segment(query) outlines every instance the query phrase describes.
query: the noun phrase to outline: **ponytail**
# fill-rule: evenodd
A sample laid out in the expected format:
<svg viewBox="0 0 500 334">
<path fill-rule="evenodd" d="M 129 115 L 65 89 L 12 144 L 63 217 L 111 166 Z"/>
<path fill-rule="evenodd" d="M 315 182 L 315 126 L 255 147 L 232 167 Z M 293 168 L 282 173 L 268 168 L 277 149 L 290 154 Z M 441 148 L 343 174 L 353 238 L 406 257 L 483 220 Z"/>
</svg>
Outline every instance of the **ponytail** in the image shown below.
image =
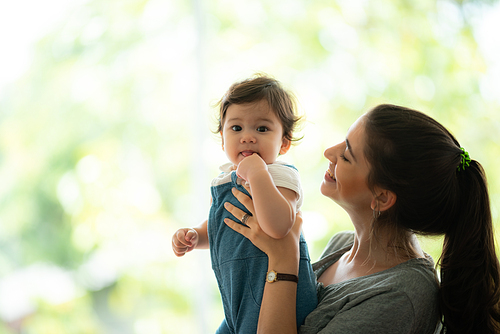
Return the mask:
<svg viewBox="0 0 500 334">
<path fill-rule="evenodd" d="M 440 304 L 443 319 L 445 333 L 500 333 L 500 267 L 495 251 L 493 227 L 486 181 L 484 170 L 478 162 L 472 160 L 469 167 L 464 170 L 456 172 L 460 189 L 460 206 L 456 220 L 445 234 L 443 251 L 440 259 L 441 271 Z"/>
<path fill-rule="evenodd" d="M 470 159 L 467 152 L 461 148 L 457 140 L 443 125 L 421 112 L 394 105 L 380 105 L 367 112 L 365 127 L 367 141 L 364 152 L 370 167 L 367 184 L 373 190 L 378 186 L 398 194 L 396 203 L 378 217 L 372 227 L 374 231 L 383 228 L 399 239 L 394 243 L 400 249 L 410 249 L 411 241 L 408 236 L 414 233 L 422 235 L 444 235 L 444 246 L 439 262 L 441 269 L 441 281 L 439 293 L 439 301 L 444 326 L 443 333 L 500 333 L 500 266 L 496 253 L 490 203 L 484 170 L 478 162 Z"/>
</svg>

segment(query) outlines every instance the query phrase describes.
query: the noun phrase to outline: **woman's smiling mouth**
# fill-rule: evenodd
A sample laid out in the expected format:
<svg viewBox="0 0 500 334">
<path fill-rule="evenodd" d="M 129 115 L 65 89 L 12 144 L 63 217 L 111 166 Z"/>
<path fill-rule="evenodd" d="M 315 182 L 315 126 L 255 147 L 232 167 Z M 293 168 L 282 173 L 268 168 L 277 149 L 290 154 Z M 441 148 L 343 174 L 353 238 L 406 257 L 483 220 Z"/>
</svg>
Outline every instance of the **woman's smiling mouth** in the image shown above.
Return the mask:
<svg viewBox="0 0 500 334">
<path fill-rule="evenodd" d="M 329 167 L 326 172 L 326 175 L 334 181 L 336 181 L 336 179 L 334 173 L 332 172 L 330 167 Z"/>
</svg>

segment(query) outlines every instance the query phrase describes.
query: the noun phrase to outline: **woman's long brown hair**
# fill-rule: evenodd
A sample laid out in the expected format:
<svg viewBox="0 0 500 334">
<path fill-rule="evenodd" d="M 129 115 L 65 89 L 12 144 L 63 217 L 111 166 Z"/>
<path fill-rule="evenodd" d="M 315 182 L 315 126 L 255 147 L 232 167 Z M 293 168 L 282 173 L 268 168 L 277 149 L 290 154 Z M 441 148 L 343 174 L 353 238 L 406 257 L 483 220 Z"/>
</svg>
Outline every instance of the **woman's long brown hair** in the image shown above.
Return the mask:
<svg viewBox="0 0 500 334">
<path fill-rule="evenodd" d="M 406 236 L 408 231 L 424 235 L 444 235 L 443 249 L 439 262 L 440 268 L 440 280 L 439 299 L 445 333 L 500 333 L 500 266 L 495 250 L 495 243 L 487 184 L 484 170 L 477 161 L 471 160 L 468 167 L 457 169 L 464 158 L 459 143 L 447 129 L 430 117 L 420 112 L 406 108 L 392 105 L 380 105 L 366 114 L 366 156 L 371 168 L 367 182 L 371 187 L 380 186 L 397 194 L 397 203 L 378 218 L 374 229 L 392 227 L 396 236 Z M 400 240 L 399 244 L 409 244 L 408 240 Z"/>
</svg>

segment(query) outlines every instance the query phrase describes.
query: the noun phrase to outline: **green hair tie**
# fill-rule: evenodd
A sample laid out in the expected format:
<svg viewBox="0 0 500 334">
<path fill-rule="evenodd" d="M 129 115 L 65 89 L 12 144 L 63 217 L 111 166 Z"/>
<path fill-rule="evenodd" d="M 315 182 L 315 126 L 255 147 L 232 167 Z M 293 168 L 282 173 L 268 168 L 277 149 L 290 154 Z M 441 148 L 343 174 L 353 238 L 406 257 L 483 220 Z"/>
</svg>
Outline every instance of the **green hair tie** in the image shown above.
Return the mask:
<svg viewBox="0 0 500 334">
<path fill-rule="evenodd" d="M 458 171 L 465 170 L 466 167 L 469 167 L 471 160 L 469 156 L 469 153 L 462 147 L 461 146 L 462 153 L 460 154 L 462 158 L 460 163 L 457 167 Z"/>
</svg>

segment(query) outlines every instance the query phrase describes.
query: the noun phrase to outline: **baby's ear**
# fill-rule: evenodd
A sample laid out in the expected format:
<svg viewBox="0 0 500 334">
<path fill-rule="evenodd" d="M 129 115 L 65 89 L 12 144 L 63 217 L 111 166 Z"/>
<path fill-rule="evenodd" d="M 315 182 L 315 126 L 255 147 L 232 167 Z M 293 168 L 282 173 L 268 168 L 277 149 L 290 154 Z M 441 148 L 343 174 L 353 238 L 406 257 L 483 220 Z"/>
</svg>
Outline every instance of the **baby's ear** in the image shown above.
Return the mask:
<svg viewBox="0 0 500 334">
<path fill-rule="evenodd" d="M 222 149 L 224 152 L 224 140 L 223 133 L 224 132 L 220 131 L 220 134 L 222 142 Z"/>
<path fill-rule="evenodd" d="M 282 155 L 284 155 L 290 149 L 291 145 L 291 141 L 289 139 L 283 138 L 282 141 L 282 143 L 279 154 Z"/>
</svg>

